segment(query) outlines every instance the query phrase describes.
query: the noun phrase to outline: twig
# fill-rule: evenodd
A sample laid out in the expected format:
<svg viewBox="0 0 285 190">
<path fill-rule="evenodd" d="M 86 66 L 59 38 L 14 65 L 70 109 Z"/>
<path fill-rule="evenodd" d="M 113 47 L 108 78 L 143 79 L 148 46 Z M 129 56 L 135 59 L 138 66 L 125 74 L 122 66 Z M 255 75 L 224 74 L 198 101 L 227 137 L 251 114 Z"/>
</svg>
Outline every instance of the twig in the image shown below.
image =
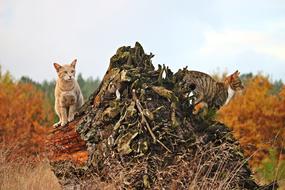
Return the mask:
<svg viewBox="0 0 285 190">
<path fill-rule="evenodd" d="M 148 130 L 154 141 L 154 143 L 158 142 L 160 145 L 164 147 L 167 151 L 171 153 L 171 150 L 164 145 L 160 140 L 158 140 L 151 129 L 151 128 L 144 115 L 141 103 L 140 102 L 135 93 L 135 89 L 133 89 L 132 92 L 132 96 L 136 104 L 136 106 L 138 109 L 141 115 L 142 119 L 146 126 Z"/>
<path fill-rule="evenodd" d="M 162 146 L 169 152 L 172 153 L 172 151 L 164 145 L 161 141 L 157 139 L 157 142 Z"/>
<path fill-rule="evenodd" d="M 135 91 L 133 88 L 132 92 L 133 98 L 139 111 L 141 114 L 143 122 L 147 125 L 146 126 L 154 141 L 155 144 L 157 140 L 153 132 L 150 127 L 150 126 L 147 121 L 144 115 L 142 108 L 142 106 L 135 93 Z"/>
</svg>

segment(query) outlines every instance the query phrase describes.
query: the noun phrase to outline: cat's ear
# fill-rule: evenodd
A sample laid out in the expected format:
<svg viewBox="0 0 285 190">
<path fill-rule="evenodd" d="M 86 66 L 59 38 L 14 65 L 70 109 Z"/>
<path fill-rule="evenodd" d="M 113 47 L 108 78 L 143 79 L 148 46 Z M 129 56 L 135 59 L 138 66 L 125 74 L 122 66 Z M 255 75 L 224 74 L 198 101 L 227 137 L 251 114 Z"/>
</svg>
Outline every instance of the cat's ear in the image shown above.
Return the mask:
<svg viewBox="0 0 285 190">
<path fill-rule="evenodd" d="M 237 77 L 241 74 L 240 73 L 238 70 L 236 70 L 233 75 Z"/>
<path fill-rule="evenodd" d="M 54 63 L 54 66 L 57 72 L 59 72 L 59 70 L 63 67 L 57 63 Z"/>
<path fill-rule="evenodd" d="M 238 73 L 238 77 L 240 74 L 240 73 L 237 69 Z"/>
<path fill-rule="evenodd" d="M 77 61 L 77 59 L 74 59 L 70 65 L 74 68 L 75 68 Z"/>
</svg>

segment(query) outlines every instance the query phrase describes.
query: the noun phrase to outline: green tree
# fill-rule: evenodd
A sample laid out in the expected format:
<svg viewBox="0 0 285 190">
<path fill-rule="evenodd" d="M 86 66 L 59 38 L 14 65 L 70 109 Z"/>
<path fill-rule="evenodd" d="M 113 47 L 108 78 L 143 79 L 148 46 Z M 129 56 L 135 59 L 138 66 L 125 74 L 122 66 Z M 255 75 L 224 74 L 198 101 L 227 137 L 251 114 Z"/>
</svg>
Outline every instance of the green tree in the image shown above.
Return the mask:
<svg viewBox="0 0 285 190">
<path fill-rule="evenodd" d="M 99 78 L 93 79 L 93 77 L 89 77 L 86 79 L 84 79 L 81 73 L 79 73 L 77 79 L 77 80 L 79 84 L 83 95 L 85 100 L 87 100 L 89 96 L 93 93 L 95 89 L 99 86 L 100 82 Z"/>
<path fill-rule="evenodd" d="M 1 64 L 0 67 L 0 82 L 3 83 L 9 84 L 13 83 L 13 78 L 9 71 L 6 71 L 3 75 L 1 68 Z"/>
<path fill-rule="evenodd" d="M 283 83 L 281 79 L 279 80 L 274 81 L 272 88 L 270 91 L 271 94 L 276 95 L 280 92 L 284 84 Z"/>
<path fill-rule="evenodd" d="M 269 156 L 263 160 L 262 159 L 261 166 L 257 171 L 258 175 L 260 175 L 267 183 L 277 179 L 277 180 L 281 180 L 284 181 L 285 179 L 285 160 L 279 159 L 279 155 L 277 151 L 273 148 L 269 150 Z"/>
</svg>

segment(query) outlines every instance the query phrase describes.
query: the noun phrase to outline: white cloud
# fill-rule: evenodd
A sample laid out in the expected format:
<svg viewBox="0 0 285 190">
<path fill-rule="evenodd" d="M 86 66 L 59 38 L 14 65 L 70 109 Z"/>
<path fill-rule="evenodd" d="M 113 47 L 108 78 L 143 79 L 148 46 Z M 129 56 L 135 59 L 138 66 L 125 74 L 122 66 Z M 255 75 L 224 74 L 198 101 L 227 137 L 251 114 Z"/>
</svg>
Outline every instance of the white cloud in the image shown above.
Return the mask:
<svg viewBox="0 0 285 190">
<path fill-rule="evenodd" d="M 191 68 L 203 71 L 211 71 L 217 68 L 246 67 L 250 64 L 251 68 L 245 68 L 244 72 L 250 72 L 255 69 L 268 70 L 265 66 L 272 68 L 272 74 L 278 73 L 284 61 L 285 27 L 285 4 L 280 2 L 272 2 L 256 0 L 250 2 L 245 0 L 234 2 L 225 0 L 205 1 L 197 1 L 191 0 L 178 2 L 160 0 L 156 1 L 108 0 L 87 0 L 83 1 L 69 0 L 0 0 L 0 65 L 11 72 L 16 77 L 27 75 L 36 80 L 50 79 L 56 77 L 52 62 L 66 63 L 75 58 L 79 60 L 78 71 L 87 76 L 103 76 L 108 66 L 109 59 L 120 45 L 133 45 L 135 41 L 140 41 L 146 50 L 155 53 L 154 64 L 167 64 L 175 71 L 187 65 Z M 263 68 L 253 66 L 266 58 L 262 63 Z"/>
<path fill-rule="evenodd" d="M 273 58 L 285 61 L 285 43 L 282 43 L 274 38 L 274 32 L 278 30 L 274 30 L 273 32 L 271 27 L 271 32 L 266 31 L 260 32 L 256 30 L 238 30 L 226 29 L 221 31 L 217 31 L 211 30 L 204 33 L 205 39 L 204 46 L 200 48 L 199 52 L 201 55 L 214 56 L 212 55 L 219 56 L 236 56 L 241 54 L 244 52 L 249 51 L 261 54 L 268 56 L 272 56 Z M 276 24 L 275 26 L 281 26 Z"/>
</svg>

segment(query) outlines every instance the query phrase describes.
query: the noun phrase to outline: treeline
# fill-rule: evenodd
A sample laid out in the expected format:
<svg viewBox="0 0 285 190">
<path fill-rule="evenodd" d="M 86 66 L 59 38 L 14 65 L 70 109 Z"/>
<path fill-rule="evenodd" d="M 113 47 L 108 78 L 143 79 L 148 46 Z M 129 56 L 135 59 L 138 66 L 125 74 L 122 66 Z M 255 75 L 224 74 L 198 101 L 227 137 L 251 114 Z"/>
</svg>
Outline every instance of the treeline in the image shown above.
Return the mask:
<svg viewBox="0 0 285 190">
<path fill-rule="evenodd" d="M 31 84 L 35 86 L 36 88 L 40 90 L 44 93 L 48 100 L 51 105 L 54 105 L 55 100 L 54 97 L 54 93 L 55 85 L 56 81 L 54 80 L 49 81 L 45 80 L 42 82 L 41 83 L 33 81 L 32 79 L 26 76 L 22 76 L 18 82 L 21 83 Z M 79 84 L 83 95 L 85 100 L 89 99 L 88 98 L 100 84 L 100 79 L 97 77 L 95 80 L 93 77 L 83 78 L 82 74 L 80 72 L 77 77 L 77 80 Z"/>
</svg>

